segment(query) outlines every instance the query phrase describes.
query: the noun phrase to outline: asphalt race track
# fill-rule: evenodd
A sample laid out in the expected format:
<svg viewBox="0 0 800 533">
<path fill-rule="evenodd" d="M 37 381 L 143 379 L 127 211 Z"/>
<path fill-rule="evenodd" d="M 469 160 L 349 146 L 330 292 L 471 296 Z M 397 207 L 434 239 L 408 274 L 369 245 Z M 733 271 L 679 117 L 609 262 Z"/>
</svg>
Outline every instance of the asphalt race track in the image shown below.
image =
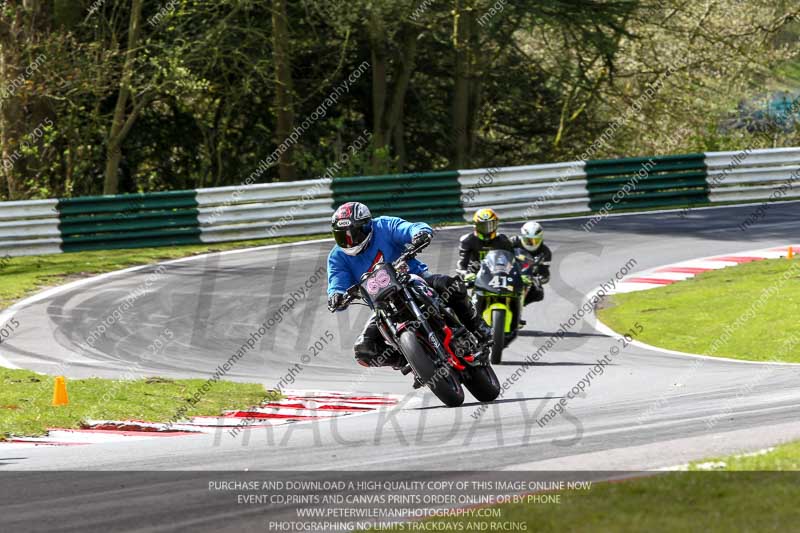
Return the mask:
<svg viewBox="0 0 800 533">
<path fill-rule="evenodd" d="M 590 318 L 581 321 L 482 414 L 469 394 L 462 408 L 446 409 L 427 391 L 412 392 L 410 377 L 385 369 L 366 371 L 352 360 L 352 343 L 369 313 L 358 306 L 333 316 L 325 308 L 325 280 L 314 283 L 281 323 L 272 328 L 228 373 L 224 379 L 259 381 L 274 388 L 328 330 L 335 340 L 302 368 L 289 388 L 406 394 L 400 409 L 265 430 L 256 428 L 237 438 L 222 434 L 86 447 L 38 448 L 9 454 L 0 447 L 0 470 L 111 470 L 115 473 L 79 485 L 71 473 L 51 474 L 49 488 L 27 474 L 6 472 L 2 484 L 15 483 L 21 491 L 10 499 L 10 530 L 21 530 L 46 507 L 60 515 L 61 530 L 71 530 L 80 518 L 86 530 L 118 522 L 155 531 L 168 519 L 172 527 L 199 525 L 220 531 L 237 519 L 239 525 L 264 522 L 248 507 L 200 506 L 186 491 L 204 492 L 203 484 L 163 481 L 155 491 L 143 489 L 153 476 L 119 471 L 191 470 L 195 471 L 332 470 L 649 470 L 681 464 L 693 459 L 767 446 L 781 440 L 800 437 L 800 366 L 772 366 L 745 396 L 740 390 L 760 366 L 671 355 L 631 346 L 622 349 L 581 398 L 571 400 L 565 413 L 541 427 L 536 421 L 615 346 L 622 347 L 618 340 L 595 331 Z M 167 264 L 150 288 L 98 340 L 87 341 L 94 329 L 156 270 L 151 267 L 90 282 L 29 305 L 14 315 L 21 327 L 3 346 L 3 357 L 16 366 L 75 377 L 135 374 L 208 378 L 325 263 L 330 241 L 210 255 Z M 508 348 L 497 371 L 501 382 L 578 310 L 590 290 L 609 281 L 633 258 L 632 272 L 682 260 L 797 242 L 800 232 L 799 203 L 772 204 L 766 218 L 743 232 L 737 227 L 756 207 L 744 206 L 607 217 L 587 233 L 581 227 L 585 218 L 545 222 L 546 241 L 554 251 L 553 277 L 543 303 L 527 308 L 527 331 Z M 453 271 L 461 229 L 442 229 L 422 257 L 435 272 Z M 168 328 L 175 336 L 160 352 L 147 347 Z M 155 497 L 171 510 L 148 513 Z M 720 414 L 712 428 L 707 421 Z"/>
</svg>

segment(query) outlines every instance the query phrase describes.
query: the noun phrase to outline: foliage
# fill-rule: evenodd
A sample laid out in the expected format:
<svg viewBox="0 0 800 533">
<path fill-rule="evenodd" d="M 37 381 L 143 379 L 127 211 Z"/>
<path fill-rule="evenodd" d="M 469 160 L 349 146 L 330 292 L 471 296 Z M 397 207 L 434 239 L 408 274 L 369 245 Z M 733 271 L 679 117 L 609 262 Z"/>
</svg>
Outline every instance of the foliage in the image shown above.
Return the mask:
<svg viewBox="0 0 800 533">
<path fill-rule="evenodd" d="M 292 164 L 297 178 L 310 179 L 324 173 L 366 129 L 372 133 L 372 143 L 341 172 L 368 173 L 525 164 L 582 158 L 788 145 L 799 141 L 797 129 L 766 135 L 731 126 L 738 105 L 768 90 L 796 90 L 798 8 L 790 2 L 720 0 L 712 3 L 632 0 L 561 0 L 553 2 L 488 0 L 421 1 L 417 0 L 304 0 L 286 3 L 286 20 L 275 16 L 275 3 L 241 0 L 147 2 L 88 0 L 5 1 L 0 19 L 0 200 L 96 194 L 106 191 L 133 192 L 239 184 L 268 158 L 261 182 L 278 179 L 278 163 L 270 157 L 285 140 L 277 131 L 311 121 L 281 160 Z M 289 37 L 276 51 L 272 32 L 285 21 Z M 46 135 L 30 140 L 30 133 L 46 119 L 53 123 Z M 141 24 L 136 35 L 130 17 L 142 5 Z M 340 94 L 321 116 L 316 110 L 337 90 Z M 118 183 L 109 182 L 109 168 L 118 173 Z M 369 67 L 356 77 L 360 65 Z"/>
</svg>

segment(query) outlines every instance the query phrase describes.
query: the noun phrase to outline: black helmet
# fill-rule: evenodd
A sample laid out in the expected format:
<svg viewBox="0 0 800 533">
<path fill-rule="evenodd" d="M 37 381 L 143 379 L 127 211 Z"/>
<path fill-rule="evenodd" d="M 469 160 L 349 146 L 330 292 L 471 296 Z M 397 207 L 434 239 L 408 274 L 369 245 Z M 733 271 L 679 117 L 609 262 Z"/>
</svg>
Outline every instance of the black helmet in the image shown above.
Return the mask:
<svg viewBox="0 0 800 533">
<path fill-rule="evenodd" d="M 347 255 L 357 255 L 367 247 L 370 241 L 372 230 L 372 216 L 367 206 L 358 202 L 348 202 L 341 205 L 334 213 L 332 219 L 332 230 L 335 241 Z"/>
</svg>

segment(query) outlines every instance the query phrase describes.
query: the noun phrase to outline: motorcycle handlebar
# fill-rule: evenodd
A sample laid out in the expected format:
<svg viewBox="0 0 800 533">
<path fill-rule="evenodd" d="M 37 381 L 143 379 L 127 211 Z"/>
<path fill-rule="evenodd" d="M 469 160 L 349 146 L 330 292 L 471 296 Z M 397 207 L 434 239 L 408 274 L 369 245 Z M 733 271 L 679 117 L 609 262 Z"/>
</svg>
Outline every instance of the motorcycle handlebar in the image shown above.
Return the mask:
<svg viewBox="0 0 800 533">
<path fill-rule="evenodd" d="M 418 246 L 407 245 L 406 251 L 395 261 L 391 264 L 396 268 L 401 264 L 416 256 L 420 252 L 430 244 L 430 240 L 428 242 Z M 333 310 L 338 310 L 346 308 L 354 300 L 360 297 L 360 282 L 350 287 L 347 291 L 345 296 L 340 305 Z"/>
<path fill-rule="evenodd" d="M 406 246 L 406 250 L 397 260 L 393 262 L 393 266 L 397 267 L 402 263 L 407 261 L 413 258 L 425 248 L 429 245 L 431 241 L 427 242 L 415 247 L 410 244 Z"/>
</svg>

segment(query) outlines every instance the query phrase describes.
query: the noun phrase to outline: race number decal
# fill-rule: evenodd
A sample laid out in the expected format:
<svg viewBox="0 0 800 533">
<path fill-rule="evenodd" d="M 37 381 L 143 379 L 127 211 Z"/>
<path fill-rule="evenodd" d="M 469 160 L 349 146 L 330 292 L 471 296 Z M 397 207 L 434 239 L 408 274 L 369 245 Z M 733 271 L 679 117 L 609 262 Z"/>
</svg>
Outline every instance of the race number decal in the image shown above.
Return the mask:
<svg viewBox="0 0 800 533">
<path fill-rule="evenodd" d="M 391 280 L 389 274 L 384 270 L 380 270 L 373 276 L 367 281 L 367 287 L 368 293 L 373 295 L 378 293 L 381 289 L 385 288 L 390 285 Z"/>
<path fill-rule="evenodd" d="M 489 286 L 496 289 L 508 289 L 508 278 L 503 275 L 495 275 L 489 283 Z"/>
</svg>

